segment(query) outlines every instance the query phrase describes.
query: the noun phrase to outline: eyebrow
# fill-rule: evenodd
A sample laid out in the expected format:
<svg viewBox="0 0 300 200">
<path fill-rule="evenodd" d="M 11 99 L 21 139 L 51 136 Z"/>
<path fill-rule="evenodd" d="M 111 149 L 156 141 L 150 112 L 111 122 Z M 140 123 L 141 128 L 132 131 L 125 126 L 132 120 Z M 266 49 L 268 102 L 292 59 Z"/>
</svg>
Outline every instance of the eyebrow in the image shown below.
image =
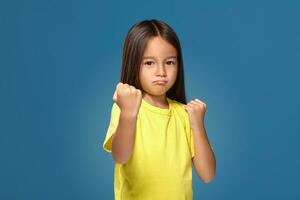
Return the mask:
<svg viewBox="0 0 300 200">
<path fill-rule="evenodd" d="M 152 56 L 145 56 L 147 57 L 142 57 L 142 59 L 147 59 L 151 58 L 152 59 L 156 59 L 156 57 Z M 169 56 L 167 57 L 166 58 L 166 59 L 173 58 L 175 58 L 176 60 L 177 56 Z"/>
</svg>

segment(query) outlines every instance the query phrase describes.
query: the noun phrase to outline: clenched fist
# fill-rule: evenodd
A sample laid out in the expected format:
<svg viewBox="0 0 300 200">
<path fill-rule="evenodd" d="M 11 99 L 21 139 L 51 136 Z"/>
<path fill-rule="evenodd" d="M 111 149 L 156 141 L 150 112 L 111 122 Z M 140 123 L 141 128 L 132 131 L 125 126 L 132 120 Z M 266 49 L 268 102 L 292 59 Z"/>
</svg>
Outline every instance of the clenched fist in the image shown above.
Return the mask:
<svg viewBox="0 0 300 200">
<path fill-rule="evenodd" d="M 189 118 L 190 124 L 193 129 L 199 127 L 199 126 L 202 127 L 204 126 L 204 117 L 207 107 L 207 106 L 205 103 L 198 99 L 196 99 L 191 101 L 186 105 L 184 107 L 187 112 L 189 116 Z"/>
<path fill-rule="evenodd" d="M 116 102 L 119 107 L 121 111 L 127 113 L 131 115 L 136 115 L 138 114 L 142 99 L 142 94 L 141 90 L 137 89 L 133 86 L 125 83 L 126 84 L 119 82 L 116 87 L 116 89 L 113 96 L 113 100 Z"/>
</svg>

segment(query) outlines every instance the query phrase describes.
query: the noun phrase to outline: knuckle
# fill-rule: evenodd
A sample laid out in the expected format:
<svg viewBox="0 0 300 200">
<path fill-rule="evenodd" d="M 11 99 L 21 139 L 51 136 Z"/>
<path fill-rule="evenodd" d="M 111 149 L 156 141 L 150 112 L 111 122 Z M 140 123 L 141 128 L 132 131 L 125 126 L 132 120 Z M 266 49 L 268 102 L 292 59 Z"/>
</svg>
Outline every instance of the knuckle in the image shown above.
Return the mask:
<svg viewBox="0 0 300 200">
<path fill-rule="evenodd" d="M 134 86 L 130 86 L 129 85 L 130 89 L 135 90 L 135 87 Z"/>
</svg>

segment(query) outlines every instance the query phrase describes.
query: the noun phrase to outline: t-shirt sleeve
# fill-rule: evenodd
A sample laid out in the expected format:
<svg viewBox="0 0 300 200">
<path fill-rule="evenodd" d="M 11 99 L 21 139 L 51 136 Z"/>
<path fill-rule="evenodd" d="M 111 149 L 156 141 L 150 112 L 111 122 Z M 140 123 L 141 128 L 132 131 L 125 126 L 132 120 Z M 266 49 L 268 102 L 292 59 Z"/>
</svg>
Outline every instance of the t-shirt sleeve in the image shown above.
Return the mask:
<svg viewBox="0 0 300 200">
<path fill-rule="evenodd" d="M 111 153 L 112 149 L 112 137 L 115 132 L 118 125 L 120 113 L 120 109 L 116 103 L 114 102 L 111 110 L 110 121 L 107 131 L 105 139 L 103 143 L 103 149 L 108 152 Z"/>
<path fill-rule="evenodd" d="M 187 112 L 186 115 L 185 119 L 186 123 L 186 130 L 188 142 L 191 155 L 191 158 L 193 158 L 195 154 L 194 145 L 194 134 L 192 128 L 190 126 L 189 117 Z"/>
<path fill-rule="evenodd" d="M 194 136 L 193 131 L 190 127 L 190 145 L 191 157 L 193 158 L 195 154 L 194 145 Z"/>
<path fill-rule="evenodd" d="M 190 143 L 190 147 L 191 157 L 193 158 L 195 156 L 194 143 L 194 136 L 193 129 L 189 127 L 190 132 L 189 130 Z"/>
<path fill-rule="evenodd" d="M 194 139 L 194 134 L 193 130 L 190 126 L 189 118 L 187 118 L 186 122 L 187 126 L 186 124 L 187 132 L 187 136 L 189 140 L 188 140 L 189 142 L 191 155 L 192 159 L 195 155 Z M 210 146 L 212 150 L 213 151 L 214 151 L 213 148 L 212 144 L 210 144 Z"/>
</svg>

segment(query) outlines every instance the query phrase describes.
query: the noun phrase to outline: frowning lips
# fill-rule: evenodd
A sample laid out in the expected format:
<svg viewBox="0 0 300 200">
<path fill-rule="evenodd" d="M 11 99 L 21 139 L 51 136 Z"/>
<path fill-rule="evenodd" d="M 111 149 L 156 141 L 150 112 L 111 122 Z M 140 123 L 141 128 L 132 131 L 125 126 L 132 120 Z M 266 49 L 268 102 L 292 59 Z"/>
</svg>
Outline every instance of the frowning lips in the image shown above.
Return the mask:
<svg viewBox="0 0 300 200">
<path fill-rule="evenodd" d="M 163 79 L 161 80 L 157 80 L 153 81 L 153 83 L 158 84 L 166 84 L 167 82 L 168 81 Z"/>
</svg>

